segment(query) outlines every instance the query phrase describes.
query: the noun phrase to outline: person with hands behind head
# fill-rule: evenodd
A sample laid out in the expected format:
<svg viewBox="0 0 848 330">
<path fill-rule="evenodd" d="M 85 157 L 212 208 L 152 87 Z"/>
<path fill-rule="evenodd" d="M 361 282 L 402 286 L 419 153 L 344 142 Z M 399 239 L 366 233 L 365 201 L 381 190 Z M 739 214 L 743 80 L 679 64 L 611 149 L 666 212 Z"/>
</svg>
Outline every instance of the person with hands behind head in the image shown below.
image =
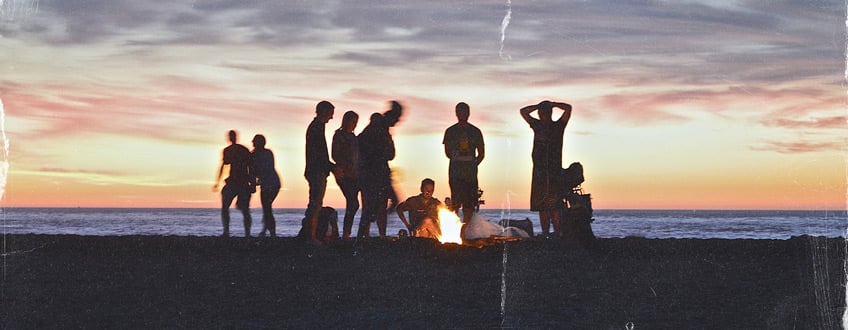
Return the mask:
<svg viewBox="0 0 848 330">
<path fill-rule="evenodd" d="M 555 237 L 561 236 L 560 221 L 562 202 L 562 184 L 561 173 L 564 130 L 571 116 L 572 106 L 566 103 L 543 101 L 537 104 L 526 106 L 520 109 L 520 115 L 530 126 L 534 133 L 533 147 L 531 156 L 533 164 L 531 187 L 531 211 L 539 212 L 542 235 L 548 238 L 551 224 L 553 224 Z M 563 110 L 562 115 L 554 122 L 553 117 L 553 107 Z M 531 117 L 532 112 L 538 112 L 538 119 Z"/>
</svg>

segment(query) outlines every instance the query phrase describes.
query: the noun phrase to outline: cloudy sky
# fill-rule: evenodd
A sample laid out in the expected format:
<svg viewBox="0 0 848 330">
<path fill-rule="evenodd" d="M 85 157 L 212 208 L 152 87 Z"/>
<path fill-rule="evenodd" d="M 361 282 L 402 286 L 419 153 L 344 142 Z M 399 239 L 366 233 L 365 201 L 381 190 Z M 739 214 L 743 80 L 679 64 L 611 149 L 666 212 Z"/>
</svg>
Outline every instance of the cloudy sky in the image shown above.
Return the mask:
<svg viewBox="0 0 848 330">
<path fill-rule="evenodd" d="M 402 122 L 393 130 L 398 150 L 393 166 L 402 196 L 414 195 L 422 177 L 436 179 L 436 196 L 448 196 L 447 165 L 441 143 L 444 130 L 454 122 L 453 106 L 461 100 L 471 105 L 471 121 L 483 131 L 487 152 L 479 177 L 488 208 L 528 208 L 532 131 L 519 117 L 518 108 L 547 99 L 571 103 L 575 111 L 566 130 L 563 165 L 579 160 L 586 169 L 585 191 L 593 194 L 595 208 L 756 209 L 833 209 L 846 207 L 845 4 L 840 1 L 248 1 L 0 0 L 0 92 L 8 153 L 4 206 L 216 207 L 219 196 L 211 190 L 228 129 L 236 129 L 246 146 L 255 133 L 265 134 L 285 183 L 277 207 L 306 206 L 306 183 L 303 178 L 304 134 L 318 100 L 328 100 L 336 105 L 336 116 L 327 126 L 328 142 L 348 109 L 364 117 L 385 109 L 388 100 L 399 100 L 407 108 Z M 341 208 L 343 198 L 331 177 L 326 203 Z"/>
</svg>

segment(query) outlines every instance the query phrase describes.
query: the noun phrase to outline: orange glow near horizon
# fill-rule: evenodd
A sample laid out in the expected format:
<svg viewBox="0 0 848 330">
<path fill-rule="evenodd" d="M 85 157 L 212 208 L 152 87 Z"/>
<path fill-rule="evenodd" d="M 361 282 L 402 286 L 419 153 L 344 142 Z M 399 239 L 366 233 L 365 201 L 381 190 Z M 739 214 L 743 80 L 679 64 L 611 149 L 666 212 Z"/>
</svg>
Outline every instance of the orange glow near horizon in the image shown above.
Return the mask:
<svg viewBox="0 0 848 330">
<path fill-rule="evenodd" d="M 599 163 L 591 153 L 565 150 L 566 157 L 580 157 L 585 169 L 584 192 L 592 194 L 594 208 L 599 209 L 787 209 L 834 210 L 845 209 L 845 193 L 844 166 L 837 156 L 830 161 L 798 158 L 791 162 L 780 162 L 781 155 L 770 156 L 770 167 L 763 168 L 761 163 L 730 163 L 717 167 L 710 165 L 713 171 L 702 170 L 697 167 L 678 169 L 661 165 L 614 167 L 615 161 Z M 220 208 L 220 194 L 211 190 L 222 145 L 208 147 L 204 162 L 184 164 L 185 170 L 171 165 L 172 173 L 157 169 L 156 175 L 122 171 L 63 171 L 45 166 L 43 171 L 21 169 L 15 161 L 11 163 L 2 207 L 137 207 Z M 481 169 L 480 180 L 486 202 L 483 209 L 524 210 L 529 208 L 529 187 L 531 163 L 528 149 L 515 147 L 511 150 L 489 149 Z M 440 199 L 450 195 L 447 183 L 447 160 L 441 155 L 420 158 L 407 156 L 421 155 L 399 149 L 399 156 L 391 165 L 396 168 L 395 185 L 402 199 L 416 193 L 420 178 L 429 177 L 436 180 L 436 197 Z M 276 150 L 278 171 L 282 177 L 284 186 L 274 204 L 276 208 L 305 208 L 308 188 L 302 176 L 300 151 L 295 147 L 281 146 Z M 345 200 L 331 175 L 324 204 L 342 209 Z M 398 136 L 399 144 L 410 150 L 410 137 Z M 660 168 L 651 175 L 640 175 L 643 169 L 654 166 Z M 251 206 L 259 208 L 258 195 L 254 195 Z M 159 168 L 155 162 L 141 168 Z M 418 150 L 437 149 L 439 144 Z M 425 143 L 434 144 L 431 138 L 427 138 Z M 13 157 L 16 144 L 12 143 Z M 196 148 L 190 145 L 184 149 Z"/>
<path fill-rule="evenodd" d="M 740 178 L 724 181 L 715 177 L 668 177 L 668 183 L 649 178 L 611 176 L 594 179 L 595 173 L 587 169 L 587 182 L 583 184 L 584 193 L 591 193 L 595 209 L 777 209 L 836 210 L 845 209 L 845 184 L 839 181 L 838 168 L 833 168 L 829 178 L 826 173 L 809 171 L 807 178 L 797 177 L 783 180 L 778 176 L 762 176 L 745 180 Z M 2 206 L 7 207 L 135 207 L 220 208 L 220 194 L 211 190 L 213 182 L 174 186 L 109 183 L 92 183 L 76 177 L 62 176 L 15 175 L 15 167 L 13 163 Z M 497 189 L 485 189 L 486 209 L 529 209 L 529 181 L 529 176 L 524 180 L 509 178 L 516 183 L 507 192 Z M 276 208 L 304 208 L 306 204 L 307 187 L 302 177 L 286 175 L 284 187 L 274 204 Z M 332 176 L 328 180 L 328 188 L 324 204 L 343 209 L 344 199 Z M 398 184 L 401 198 L 412 196 L 417 185 L 410 179 L 406 179 Z M 438 181 L 435 196 L 440 198 L 450 195 L 445 179 Z M 259 207 L 258 195 L 254 195 L 251 205 L 255 208 Z"/>
</svg>

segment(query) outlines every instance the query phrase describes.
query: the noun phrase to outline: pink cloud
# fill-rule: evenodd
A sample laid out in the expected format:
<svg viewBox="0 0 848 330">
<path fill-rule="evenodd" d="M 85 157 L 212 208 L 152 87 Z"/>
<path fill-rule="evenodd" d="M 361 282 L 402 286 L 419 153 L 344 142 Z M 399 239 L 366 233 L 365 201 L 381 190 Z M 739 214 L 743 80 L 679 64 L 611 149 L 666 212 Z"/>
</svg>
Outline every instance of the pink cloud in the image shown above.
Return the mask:
<svg viewBox="0 0 848 330">
<path fill-rule="evenodd" d="M 88 174 L 108 176 L 121 176 L 129 173 L 120 172 L 116 171 L 90 170 L 70 169 L 62 168 L 46 167 L 44 168 L 40 168 L 36 171 L 47 173 L 73 174 Z"/>
<path fill-rule="evenodd" d="M 618 119 L 634 124 L 643 125 L 659 123 L 677 123 L 686 121 L 689 118 L 662 109 L 674 102 L 666 98 L 667 94 L 644 94 L 642 95 L 610 95 L 604 96 L 600 102 L 601 109 L 597 109 L 596 111 L 608 113 Z"/>
<path fill-rule="evenodd" d="M 835 151 L 846 151 L 846 144 L 837 142 L 812 142 L 808 141 L 788 142 L 771 141 L 764 144 L 766 145 L 752 146 L 751 149 L 757 151 L 772 151 L 785 154 L 806 153 L 812 152 Z"/>
<path fill-rule="evenodd" d="M 28 131 L 15 133 L 27 139 L 42 139 L 63 137 L 86 133 L 100 133 L 143 136 L 175 141 L 193 141 L 210 127 L 223 123 L 230 123 L 235 127 L 249 127 L 252 123 L 279 122 L 281 127 L 308 122 L 312 115 L 309 105 L 283 101 L 253 100 L 248 97 L 238 98 L 222 93 L 222 89 L 213 84 L 192 82 L 188 80 L 167 78 L 162 87 L 143 89 L 132 89 L 116 86 L 96 90 L 90 87 L 55 85 L 29 86 L 7 85 L 2 89 L 5 108 L 9 115 L 38 122 L 41 126 Z"/>
<path fill-rule="evenodd" d="M 670 90 L 658 92 L 625 92 L 603 96 L 596 103 L 594 112 L 599 115 L 610 115 L 620 120 L 634 124 L 674 123 L 686 121 L 690 117 L 681 111 L 701 111 L 721 115 L 743 112 L 758 113 L 767 112 L 770 118 L 807 116 L 823 112 L 832 112 L 836 104 L 843 103 L 838 95 L 829 96 L 824 90 L 806 88 L 776 89 L 732 86 L 719 90 L 700 88 L 681 90 Z M 827 128 L 845 126 L 845 117 L 820 117 L 810 122 L 803 122 L 796 119 L 770 119 L 759 121 L 763 125 L 775 127 L 798 127 Z"/>
<path fill-rule="evenodd" d="M 788 119 L 783 118 L 767 119 L 761 121 L 762 124 L 768 127 L 778 127 L 795 129 L 796 128 L 821 129 L 827 129 L 832 128 L 843 129 L 848 128 L 848 117 L 844 116 L 833 116 L 829 117 L 817 118 L 808 120 Z"/>
<path fill-rule="evenodd" d="M 387 101 L 396 100 L 404 106 L 404 113 L 396 129 L 402 130 L 404 134 L 424 134 L 442 131 L 455 121 L 454 108 L 457 102 L 451 101 L 438 100 L 416 96 L 400 94 L 392 94 L 366 89 L 352 89 L 341 95 L 340 100 L 337 105 L 337 115 L 340 111 L 354 110 L 360 115 L 360 119 L 357 131 L 363 129 L 368 123 L 367 117 L 374 112 L 384 112 L 387 108 Z M 478 120 L 483 120 L 481 112 L 475 112 L 472 104 L 472 122 L 476 116 Z"/>
</svg>

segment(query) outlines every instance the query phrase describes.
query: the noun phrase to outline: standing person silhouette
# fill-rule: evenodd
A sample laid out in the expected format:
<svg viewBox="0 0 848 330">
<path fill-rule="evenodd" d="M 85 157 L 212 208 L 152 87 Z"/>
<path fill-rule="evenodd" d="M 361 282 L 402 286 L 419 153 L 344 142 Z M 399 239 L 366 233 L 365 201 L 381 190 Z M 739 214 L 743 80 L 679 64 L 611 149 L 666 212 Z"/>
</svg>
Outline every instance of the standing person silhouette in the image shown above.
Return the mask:
<svg viewBox="0 0 848 330">
<path fill-rule="evenodd" d="M 403 106 L 397 101 L 394 100 L 389 102 L 391 108 L 382 114 L 386 121 L 387 130 L 389 130 L 399 122 L 403 112 Z M 393 182 L 392 175 L 393 172 L 390 168 L 389 180 L 390 184 L 387 197 L 389 202 L 389 207 L 387 212 L 392 212 L 401 201 Z M 392 134 L 390 130 L 388 134 Z"/>
<path fill-rule="evenodd" d="M 237 132 L 231 129 L 228 133 L 228 138 L 230 145 L 223 149 L 222 163 L 217 173 L 216 182 L 213 187 L 213 191 L 217 191 L 226 165 L 229 165 L 229 170 L 228 177 L 224 180 L 225 184 L 221 191 L 221 198 L 222 203 L 221 214 L 223 229 L 223 236 L 228 238 L 229 234 L 230 214 L 229 210 L 233 200 L 237 198 L 236 203 L 238 209 L 242 211 L 245 233 L 245 237 L 249 237 L 251 224 L 252 221 L 249 206 L 251 195 L 255 190 L 250 151 L 242 145 L 237 143 Z"/>
<path fill-rule="evenodd" d="M 520 109 L 521 116 L 530 126 L 534 133 L 532 156 L 533 164 L 531 190 L 531 211 L 539 212 L 542 235 L 549 238 L 550 223 L 553 223 L 555 237 L 561 237 L 560 221 L 562 202 L 562 187 L 563 183 L 561 177 L 564 130 L 570 118 L 572 110 L 571 105 L 563 103 L 543 101 L 538 104 L 526 106 Z M 564 111 L 558 120 L 553 121 L 552 116 L 554 106 Z M 530 113 L 537 111 L 539 119 L 531 117 Z"/>
<path fill-rule="evenodd" d="M 306 134 L 306 162 L 304 174 L 309 186 L 309 200 L 305 214 L 309 227 L 307 232 L 312 243 L 317 243 L 321 242 L 317 238 L 317 229 L 318 219 L 327 187 L 327 178 L 330 172 L 334 171 L 335 164 L 330 161 L 325 134 L 325 126 L 333 116 L 335 107 L 329 101 L 321 101 L 316 106 L 316 115 L 312 122 L 308 126 Z"/>
<path fill-rule="evenodd" d="M 253 160 L 253 168 L 257 183 L 260 187 L 260 196 L 263 212 L 263 228 L 258 236 L 263 237 L 268 233 L 272 237 L 276 237 L 276 222 L 274 218 L 272 204 L 278 195 L 281 185 L 281 181 L 275 167 L 275 159 L 272 151 L 265 148 L 266 144 L 266 138 L 260 134 L 256 134 L 252 140 L 254 147 L 252 154 Z"/>
<path fill-rule="evenodd" d="M 478 128 L 468 122 L 470 111 L 468 104 L 461 102 L 455 106 L 455 111 L 458 122 L 446 129 L 443 140 L 446 156 L 450 159 L 449 166 L 449 184 L 451 192 L 451 209 L 456 213 L 461 207 L 463 214 L 463 222 L 466 223 L 470 220 L 478 202 L 478 167 L 485 156 L 484 140 L 481 132 Z"/>
<path fill-rule="evenodd" d="M 395 157 L 395 146 L 386 124 L 386 119 L 379 112 L 371 115 L 369 125 L 359 134 L 360 168 L 360 186 L 362 190 L 362 199 L 363 209 L 357 237 L 365 237 L 369 235 L 371 222 L 377 222 L 380 238 L 386 238 L 388 192 L 391 187 L 390 170 L 387 162 Z"/>
<path fill-rule="evenodd" d="M 332 157 L 336 164 L 335 179 L 346 200 L 346 208 L 343 225 L 343 239 L 349 239 L 351 234 L 354 218 L 360 206 L 358 198 L 359 192 L 359 146 L 358 139 L 353 132 L 358 123 L 359 116 L 353 111 L 347 111 L 343 116 L 342 123 L 339 129 L 335 131 L 332 141 Z"/>
</svg>

